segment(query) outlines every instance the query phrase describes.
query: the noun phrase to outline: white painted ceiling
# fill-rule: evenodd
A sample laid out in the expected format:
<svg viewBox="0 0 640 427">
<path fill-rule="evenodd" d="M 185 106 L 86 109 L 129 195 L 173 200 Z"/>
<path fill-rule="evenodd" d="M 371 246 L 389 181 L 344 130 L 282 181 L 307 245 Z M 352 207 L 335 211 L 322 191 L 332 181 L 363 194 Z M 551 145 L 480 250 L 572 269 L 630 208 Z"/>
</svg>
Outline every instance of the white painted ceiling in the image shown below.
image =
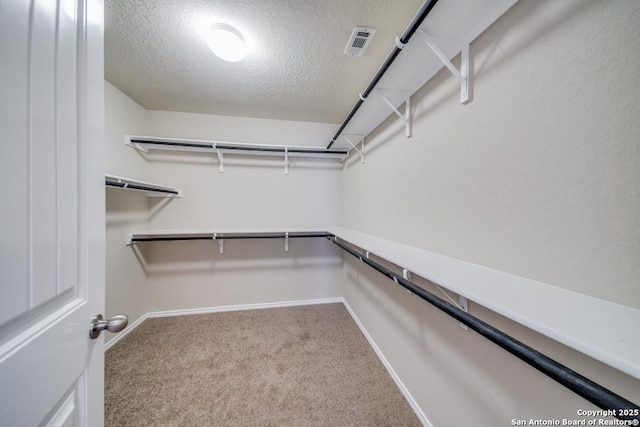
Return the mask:
<svg viewBox="0 0 640 427">
<path fill-rule="evenodd" d="M 422 4 L 421 0 L 106 0 L 105 5 L 105 78 L 146 109 L 192 112 L 224 115 L 333 123 L 341 123 L 357 99 L 395 44 L 395 37 L 402 34 Z M 240 63 L 226 63 L 212 54 L 200 32 L 218 22 L 228 23 L 241 30 L 253 49 Z M 355 25 L 376 28 L 377 32 L 363 57 L 344 56 L 343 52 Z"/>
</svg>

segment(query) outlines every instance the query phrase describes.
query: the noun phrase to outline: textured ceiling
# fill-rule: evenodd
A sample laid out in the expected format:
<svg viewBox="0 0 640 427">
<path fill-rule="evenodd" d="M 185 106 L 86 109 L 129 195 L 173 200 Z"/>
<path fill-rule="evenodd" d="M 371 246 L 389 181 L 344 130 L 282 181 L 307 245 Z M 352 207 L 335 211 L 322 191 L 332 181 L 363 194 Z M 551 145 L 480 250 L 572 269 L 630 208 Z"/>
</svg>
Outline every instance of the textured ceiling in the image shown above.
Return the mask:
<svg viewBox="0 0 640 427">
<path fill-rule="evenodd" d="M 105 78 L 147 109 L 334 123 L 341 122 L 394 45 L 395 37 L 403 32 L 422 4 L 421 0 L 162 0 L 107 0 L 106 6 L 105 53 Z M 226 63 L 212 54 L 202 36 L 202 30 L 218 22 L 227 22 L 242 31 L 252 50 L 242 62 Z M 344 56 L 343 51 L 355 25 L 376 28 L 377 32 L 363 57 Z"/>
</svg>

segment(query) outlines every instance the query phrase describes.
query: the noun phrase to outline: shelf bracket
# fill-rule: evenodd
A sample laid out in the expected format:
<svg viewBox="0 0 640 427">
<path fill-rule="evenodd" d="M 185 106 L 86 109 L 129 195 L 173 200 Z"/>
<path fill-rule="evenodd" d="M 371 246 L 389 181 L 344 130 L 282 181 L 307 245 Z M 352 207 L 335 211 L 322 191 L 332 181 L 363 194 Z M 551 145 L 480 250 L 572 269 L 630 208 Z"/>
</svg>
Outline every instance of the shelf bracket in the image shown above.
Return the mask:
<svg viewBox="0 0 640 427">
<path fill-rule="evenodd" d="M 219 247 L 219 253 L 222 254 L 224 253 L 224 240 L 220 239 L 218 239 L 217 233 L 214 233 L 213 238 L 213 239 L 218 241 Z"/>
<path fill-rule="evenodd" d="M 149 150 L 145 148 L 138 144 L 131 142 L 132 137 L 129 135 L 125 135 L 125 145 L 128 145 L 140 152 L 147 154 L 149 153 Z"/>
<path fill-rule="evenodd" d="M 424 30 L 420 29 L 418 30 L 427 45 L 448 69 L 460 84 L 460 100 L 461 104 L 466 104 L 471 101 L 470 84 L 471 79 L 470 64 L 469 43 L 465 41 L 460 42 L 461 44 L 461 64 L 460 71 L 455 67 L 433 40 Z"/>
<path fill-rule="evenodd" d="M 351 135 L 347 135 L 343 134 L 344 139 L 350 144 L 352 148 L 356 150 L 360 155 L 362 164 L 366 163 L 365 162 L 365 154 L 364 149 L 365 145 L 364 136 L 363 134 Z M 350 136 L 355 136 L 359 137 L 359 141 L 358 139 L 354 144 L 349 137 Z M 359 143 L 361 143 L 361 149 L 358 149 L 356 145 Z"/>
<path fill-rule="evenodd" d="M 459 297 L 459 307 L 466 313 L 468 313 L 468 300 L 466 297 L 460 296 Z M 469 329 L 468 326 L 462 323 L 460 323 L 460 325 L 464 330 L 468 330 Z"/>
<path fill-rule="evenodd" d="M 288 151 L 288 147 L 285 147 L 284 166 L 284 174 L 287 175 L 289 174 L 289 168 Z"/>
<path fill-rule="evenodd" d="M 285 252 L 288 252 L 289 250 L 289 232 L 285 232 Z"/>
<path fill-rule="evenodd" d="M 468 312 L 468 301 L 466 297 L 460 296 L 458 297 L 458 301 L 456 301 L 440 286 L 434 283 L 435 287 L 454 305 L 465 312 Z M 459 324 L 463 329 L 468 330 L 468 327 L 462 323 Z"/>
<path fill-rule="evenodd" d="M 411 137 L 412 130 L 411 128 L 412 124 L 411 115 L 411 105 L 410 101 L 411 95 L 408 91 L 400 91 L 406 93 L 405 104 L 405 113 L 403 114 L 396 108 L 382 92 L 382 89 L 376 89 L 375 91 L 378 95 L 389 107 L 405 124 L 405 137 L 407 138 Z"/>
<path fill-rule="evenodd" d="M 410 281 L 411 281 L 411 272 L 406 269 L 403 268 L 403 274 L 402 274 L 404 279 Z M 407 288 L 407 293 L 411 294 L 411 290 L 410 292 Z"/>
<path fill-rule="evenodd" d="M 221 150 L 218 149 L 217 152 L 218 159 L 219 165 L 219 172 L 222 173 L 224 172 L 224 156 Z"/>
</svg>

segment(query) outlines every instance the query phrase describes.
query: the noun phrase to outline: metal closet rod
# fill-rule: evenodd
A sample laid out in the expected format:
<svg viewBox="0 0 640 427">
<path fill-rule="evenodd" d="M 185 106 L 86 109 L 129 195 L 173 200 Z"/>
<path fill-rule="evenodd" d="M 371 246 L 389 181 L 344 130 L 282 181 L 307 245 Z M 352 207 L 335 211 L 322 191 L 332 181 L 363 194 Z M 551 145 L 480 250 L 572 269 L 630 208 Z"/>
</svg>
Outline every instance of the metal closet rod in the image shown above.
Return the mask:
<svg viewBox="0 0 640 427">
<path fill-rule="evenodd" d="M 334 136 L 326 148 L 330 149 L 350 121 L 374 88 L 390 66 L 395 60 L 402 49 L 396 45 L 392 50 L 365 90 L 361 93 L 359 98 Z M 438 1 L 439 0 L 433 0 L 425 2 L 405 31 L 399 39 L 401 45 L 406 45 L 419 27 Z"/>
<path fill-rule="evenodd" d="M 325 237 L 339 247 L 442 311 L 470 328 L 557 382 L 599 407 L 606 410 L 611 410 L 615 417 L 624 420 L 640 420 L 640 415 L 626 415 L 621 409 L 640 409 L 637 405 L 581 375 L 576 372 L 468 313 L 370 259 L 365 257 L 351 248 L 336 240 L 336 236 L 327 232 L 295 233 L 284 233 L 223 235 L 215 236 L 215 240 L 254 239 L 291 238 L 304 238 Z M 189 240 L 214 240 L 213 236 L 170 236 L 166 237 L 140 237 L 132 238 L 132 243 L 140 242 Z"/>
<path fill-rule="evenodd" d="M 349 154 L 347 150 L 312 149 L 296 148 L 263 147 L 247 146 L 238 146 L 222 144 L 201 144 L 184 142 L 164 141 L 143 140 L 135 139 L 131 139 L 131 143 L 140 144 L 160 145 L 195 148 L 208 148 L 213 150 L 217 149 L 226 150 L 265 152 L 271 152 L 295 154 L 297 153 L 312 154 L 337 154 L 344 155 Z"/>
<path fill-rule="evenodd" d="M 332 233 L 317 232 L 319 233 L 302 233 L 290 232 L 289 234 L 283 233 L 255 234 L 220 235 L 212 236 L 177 236 L 155 237 L 133 237 L 131 240 L 132 243 L 139 242 L 166 241 L 205 240 L 230 240 L 253 239 L 262 239 L 289 238 L 304 238 L 327 237 L 333 237 Z"/>
<path fill-rule="evenodd" d="M 621 409 L 640 409 L 640 407 L 572 370 L 565 366 L 455 306 L 379 264 L 364 256 L 334 239 L 329 238 L 330 241 L 360 260 L 434 306 L 480 334 L 491 341 L 546 375 L 602 409 L 612 410 L 615 417 L 624 420 L 640 420 L 640 415 L 626 415 Z"/>
<path fill-rule="evenodd" d="M 130 189 L 146 191 L 164 193 L 178 195 L 179 193 L 178 191 L 169 189 L 162 189 L 135 184 L 131 183 L 118 182 L 108 181 L 104 181 L 107 186 Z"/>
</svg>

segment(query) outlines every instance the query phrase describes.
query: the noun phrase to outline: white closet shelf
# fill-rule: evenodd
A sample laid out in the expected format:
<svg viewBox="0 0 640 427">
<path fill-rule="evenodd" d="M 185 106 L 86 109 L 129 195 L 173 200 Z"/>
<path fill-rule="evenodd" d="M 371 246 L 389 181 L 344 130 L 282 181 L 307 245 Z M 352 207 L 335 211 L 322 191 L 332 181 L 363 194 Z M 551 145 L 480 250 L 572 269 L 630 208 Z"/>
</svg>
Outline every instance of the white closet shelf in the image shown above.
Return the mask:
<svg viewBox="0 0 640 427">
<path fill-rule="evenodd" d="M 145 192 L 148 197 L 160 197 L 171 198 L 182 197 L 182 190 L 175 188 L 133 179 L 109 174 L 105 174 L 105 184 L 108 186 L 125 190 Z"/>
<path fill-rule="evenodd" d="M 406 112 L 410 110 L 410 97 L 444 68 L 448 68 L 460 87 L 459 95 L 462 105 L 472 101 L 472 91 L 473 69 L 469 54 L 469 45 L 511 7 L 515 4 L 518 0 L 486 0 L 480 1 L 458 0 L 448 0 L 438 2 L 409 37 L 407 44 L 402 44 L 400 36 L 396 39 L 396 43 L 391 52 L 397 54 L 390 65 L 383 65 L 360 95 L 351 111 L 327 147 L 343 148 L 350 151 L 377 127 L 391 115 L 397 115 L 404 125 L 405 137 L 411 137 L 412 116 Z M 461 55 L 461 66 L 450 63 L 457 55 Z M 400 111 L 401 105 L 405 104 L 404 111 Z"/>
<path fill-rule="evenodd" d="M 262 238 L 333 237 L 361 249 L 363 258 L 367 253 L 375 255 L 512 320 L 636 378 L 640 379 L 640 335 L 636 332 L 640 321 L 640 310 L 571 291 L 547 284 L 395 242 L 375 236 L 340 227 L 309 227 L 305 228 L 275 228 L 196 230 L 150 230 L 131 233 L 128 237 L 128 243 L 133 244 L 148 241 L 177 240 L 218 240 L 222 253 L 224 239 Z"/>
<path fill-rule="evenodd" d="M 150 150 L 190 151 L 216 153 L 262 156 L 297 157 L 309 157 L 335 159 L 342 160 L 348 155 L 348 151 L 343 149 L 327 149 L 323 147 L 308 146 L 278 145 L 199 140 L 127 135 L 125 139 L 125 144 L 146 153 Z"/>
<path fill-rule="evenodd" d="M 435 283 L 512 320 L 636 378 L 640 379 L 640 335 L 637 330 L 640 323 L 640 310 L 560 288 L 544 283 L 510 274 L 363 233 L 344 228 L 328 228 L 327 231 L 345 242 L 358 247 Z"/>
<path fill-rule="evenodd" d="M 127 238 L 127 245 L 147 242 L 168 241 L 201 240 L 217 241 L 220 254 L 224 253 L 224 240 L 247 239 L 284 239 L 284 251 L 289 252 L 289 238 L 307 238 L 330 237 L 331 234 L 319 228 L 263 228 L 251 229 L 245 228 L 243 229 L 199 230 L 152 230 L 136 232 L 129 234 Z"/>
<path fill-rule="evenodd" d="M 326 237 L 332 235 L 324 228 L 249 228 L 227 229 L 205 230 L 153 230 L 137 231 L 129 234 L 127 238 L 127 244 L 132 244 L 144 242 L 186 240 L 218 240 L 274 238 Z"/>
</svg>

